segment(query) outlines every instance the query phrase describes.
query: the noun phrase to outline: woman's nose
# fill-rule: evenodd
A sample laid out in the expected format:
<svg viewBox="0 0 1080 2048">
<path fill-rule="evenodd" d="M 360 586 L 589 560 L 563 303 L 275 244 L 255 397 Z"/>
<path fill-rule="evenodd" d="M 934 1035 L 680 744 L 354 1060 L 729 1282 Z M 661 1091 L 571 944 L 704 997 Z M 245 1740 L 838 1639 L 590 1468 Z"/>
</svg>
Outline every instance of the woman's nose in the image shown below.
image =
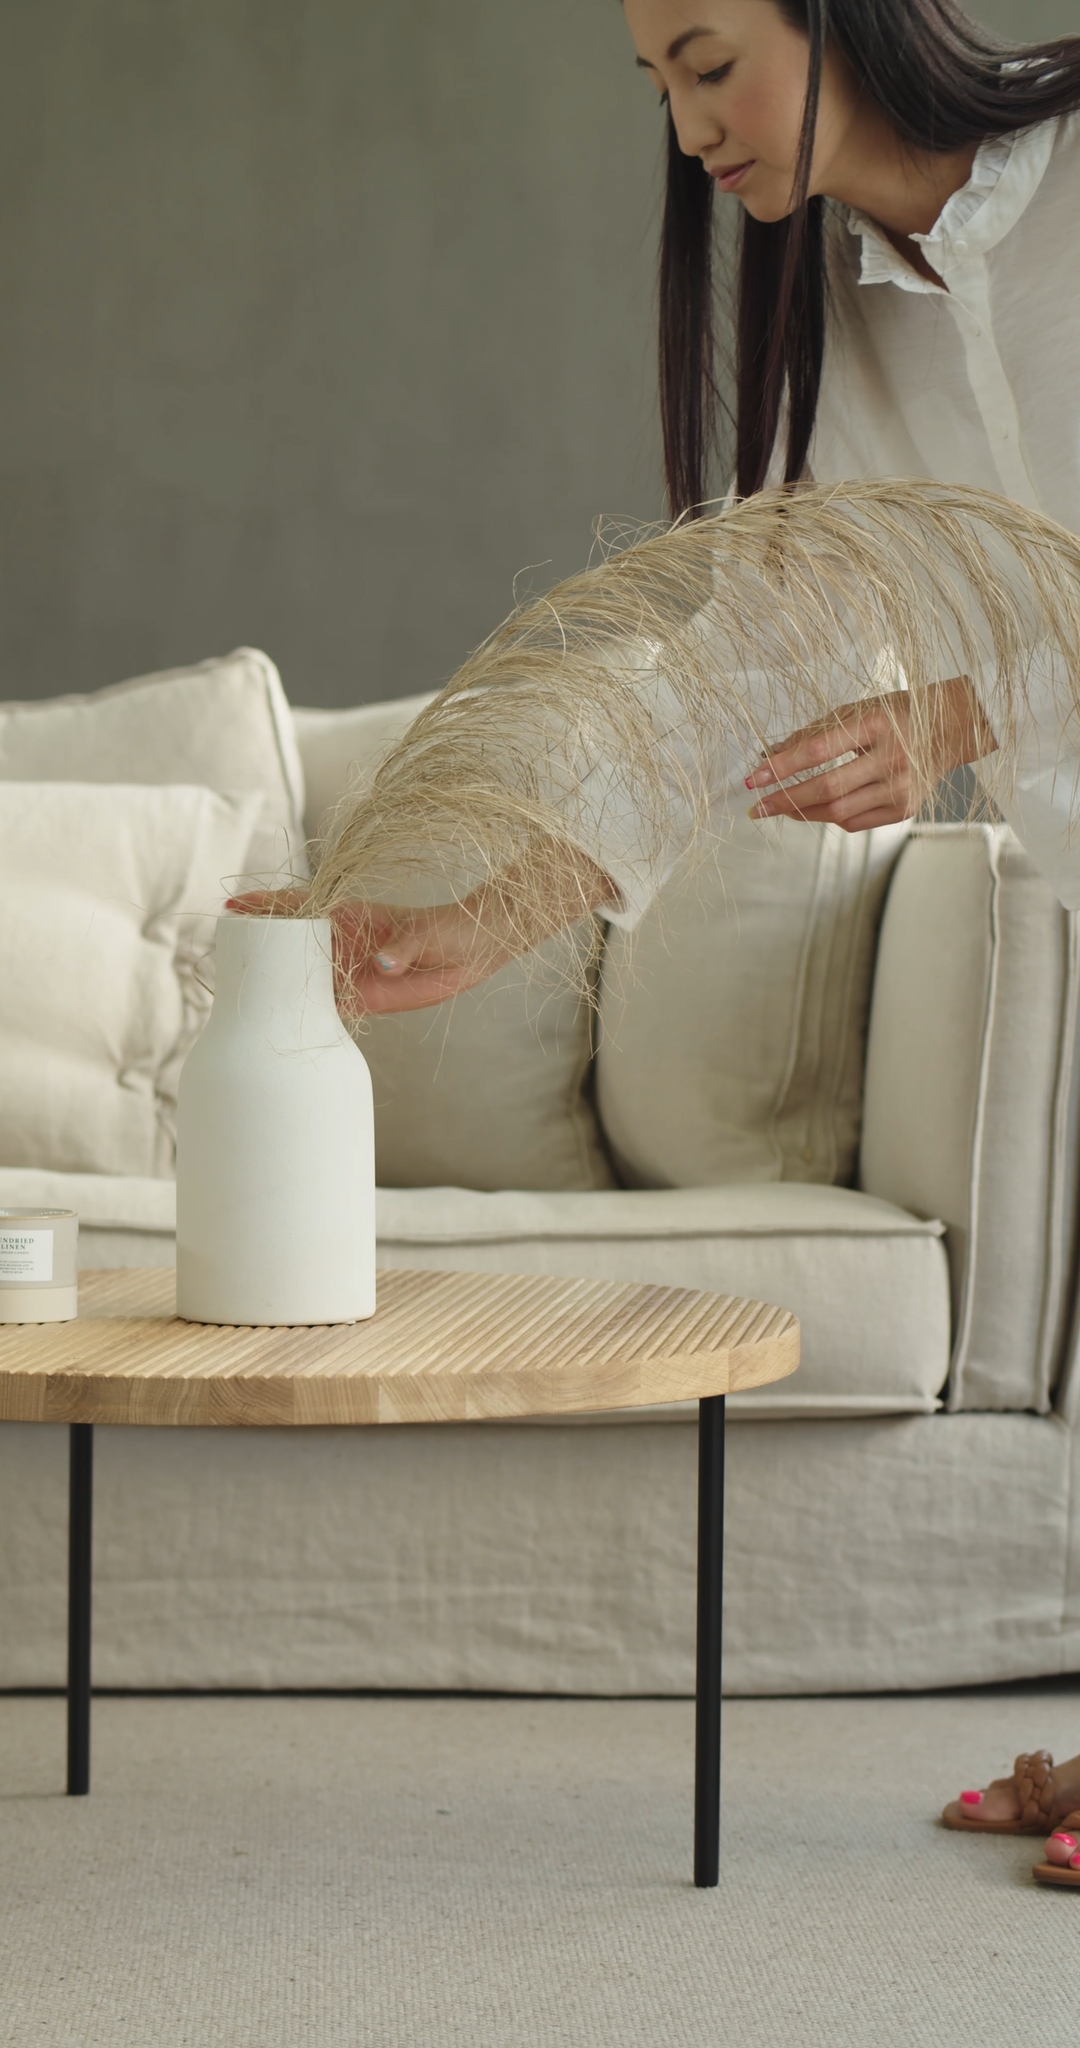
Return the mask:
<svg viewBox="0 0 1080 2048">
<path fill-rule="evenodd" d="M 681 152 L 688 156 L 701 156 L 706 149 L 715 149 L 724 143 L 725 130 L 708 111 L 700 99 L 690 94 L 670 93 L 669 106 Z"/>
</svg>

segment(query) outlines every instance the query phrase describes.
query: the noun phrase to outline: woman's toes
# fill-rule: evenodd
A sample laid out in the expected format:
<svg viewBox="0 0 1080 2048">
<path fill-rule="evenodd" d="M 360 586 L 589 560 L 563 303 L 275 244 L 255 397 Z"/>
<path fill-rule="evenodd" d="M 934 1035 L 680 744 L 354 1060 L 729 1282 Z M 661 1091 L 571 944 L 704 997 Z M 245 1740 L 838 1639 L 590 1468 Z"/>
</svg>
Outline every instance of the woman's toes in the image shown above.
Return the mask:
<svg viewBox="0 0 1080 2048">
<path fill-rule="evenodd" d="M 1005 1823 L 1015 1819 L 1017 1810 L 1015 1791 L 1011 1783 L 996 1781 L 984 1790 L 970 1789 L 960 1793 L 958 1803 L 963 1814 L 969 1819 L 990 1824 Z"/>
<path fill-rule="evenodd" d="M 994 1780 L 985 1790 L 964 1792 L 960 1796 L 961 1810 L 972 1820 L 998 1825 L 1015 1822 L 1020 1811 L 1015 1779 Z"/>
<path fill-rule="evenodd" d="M 1077 1852 L 1080 1847 L 1076 1836 L 1061 1830 L 1051 1833 L 1045 1844 L 1045 1855 L 1048 1862 L 1063 1866 L 1080 1867 L 1080 1856 Z"/>
</svg>

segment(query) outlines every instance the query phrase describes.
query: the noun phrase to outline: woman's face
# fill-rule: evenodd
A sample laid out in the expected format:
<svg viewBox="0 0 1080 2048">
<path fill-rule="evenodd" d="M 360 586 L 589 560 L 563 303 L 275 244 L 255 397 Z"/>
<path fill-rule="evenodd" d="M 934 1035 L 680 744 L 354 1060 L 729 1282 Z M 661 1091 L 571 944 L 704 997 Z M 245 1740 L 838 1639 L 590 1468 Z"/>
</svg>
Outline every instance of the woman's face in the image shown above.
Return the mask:
<svg viewBox="0 0 1080 2048">
<path fill-rule="evenodd" d="M 624 0 L 625 14 L 641 65 L 668 101 L 682 152 L 699 158 L 722 192 L 735 192 L 752 217 L 769 223 L 791 213 L 794 177 L 808 77 L 809 47 L 806 35 L 789 24 L 772 0 Z M 844 62 L 827 50 L 824 64 L 809 193 L 834 191 L 841 157 L 855 116 L 856 100 Z"/>
</svg>

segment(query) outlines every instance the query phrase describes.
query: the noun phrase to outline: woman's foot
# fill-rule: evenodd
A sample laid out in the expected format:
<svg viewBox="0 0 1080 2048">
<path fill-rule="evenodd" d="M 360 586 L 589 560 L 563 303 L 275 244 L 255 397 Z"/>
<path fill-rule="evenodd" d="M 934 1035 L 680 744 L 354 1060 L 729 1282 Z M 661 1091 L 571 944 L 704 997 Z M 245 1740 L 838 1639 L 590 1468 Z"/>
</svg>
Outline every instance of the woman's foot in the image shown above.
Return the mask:
<svg viewBox="0 0 1080 2048">
<path fill-rule="evenodd" d="M 1062 1887 L 1080 1887 L 1080 1810 L 1066 1815 L 1061 1825 L 1052 1832 L 1044 1845 L 1044 1861 L 1033 1867 L 1033 1876 L 1041 1884 Z"/>
<path fill-rule="evenodd" d="M 1053 1831 L 1068 1816 L 1072 1818 L 1080 1807 L 1080 1755 L 1055 1768 L 1049 1752 L 1042 1750 L 1018 1756 L 1012 1776 L 997 1780 L 981 1791 L 965 1791 L 945 1809 L 942 1817 L 946 1826 L 973 1831 L 1040 1834 Z"/>
<path fill-rule="evenodd" d="M 1067 1826 L 1053 1832 L 1044 1845 L 1045 1860 L 1052 1864 L 1080 1871 L 1080 1835 L 1071 1831 Z M 1069 1816 L 1074 1821 L 1077 1816 Z"/>
</svg>

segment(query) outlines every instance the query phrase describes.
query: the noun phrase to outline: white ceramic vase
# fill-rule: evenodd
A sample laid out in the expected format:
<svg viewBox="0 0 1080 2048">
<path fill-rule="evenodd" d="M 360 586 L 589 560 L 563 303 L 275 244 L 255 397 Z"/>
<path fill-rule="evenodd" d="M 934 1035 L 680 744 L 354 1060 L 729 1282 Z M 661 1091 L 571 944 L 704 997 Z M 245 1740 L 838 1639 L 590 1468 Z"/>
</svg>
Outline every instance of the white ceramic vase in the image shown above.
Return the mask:
<svg viewBox="0 0 1080 2048">
<path fill-rule="evenodd" d="M 342 1025 L 334 1002 L 330 921 L 224 915 L 217 922 L 215 998 L 208 1024 L 182 1067 L 179 1087 L 177 1143 L 177 1309 L 192 1321 L 238 1325 L 323 1324 L 367 1319 L 375 1312 L 375 1192 L 372 1090 L 367 1064 Z"/>
</svg>

